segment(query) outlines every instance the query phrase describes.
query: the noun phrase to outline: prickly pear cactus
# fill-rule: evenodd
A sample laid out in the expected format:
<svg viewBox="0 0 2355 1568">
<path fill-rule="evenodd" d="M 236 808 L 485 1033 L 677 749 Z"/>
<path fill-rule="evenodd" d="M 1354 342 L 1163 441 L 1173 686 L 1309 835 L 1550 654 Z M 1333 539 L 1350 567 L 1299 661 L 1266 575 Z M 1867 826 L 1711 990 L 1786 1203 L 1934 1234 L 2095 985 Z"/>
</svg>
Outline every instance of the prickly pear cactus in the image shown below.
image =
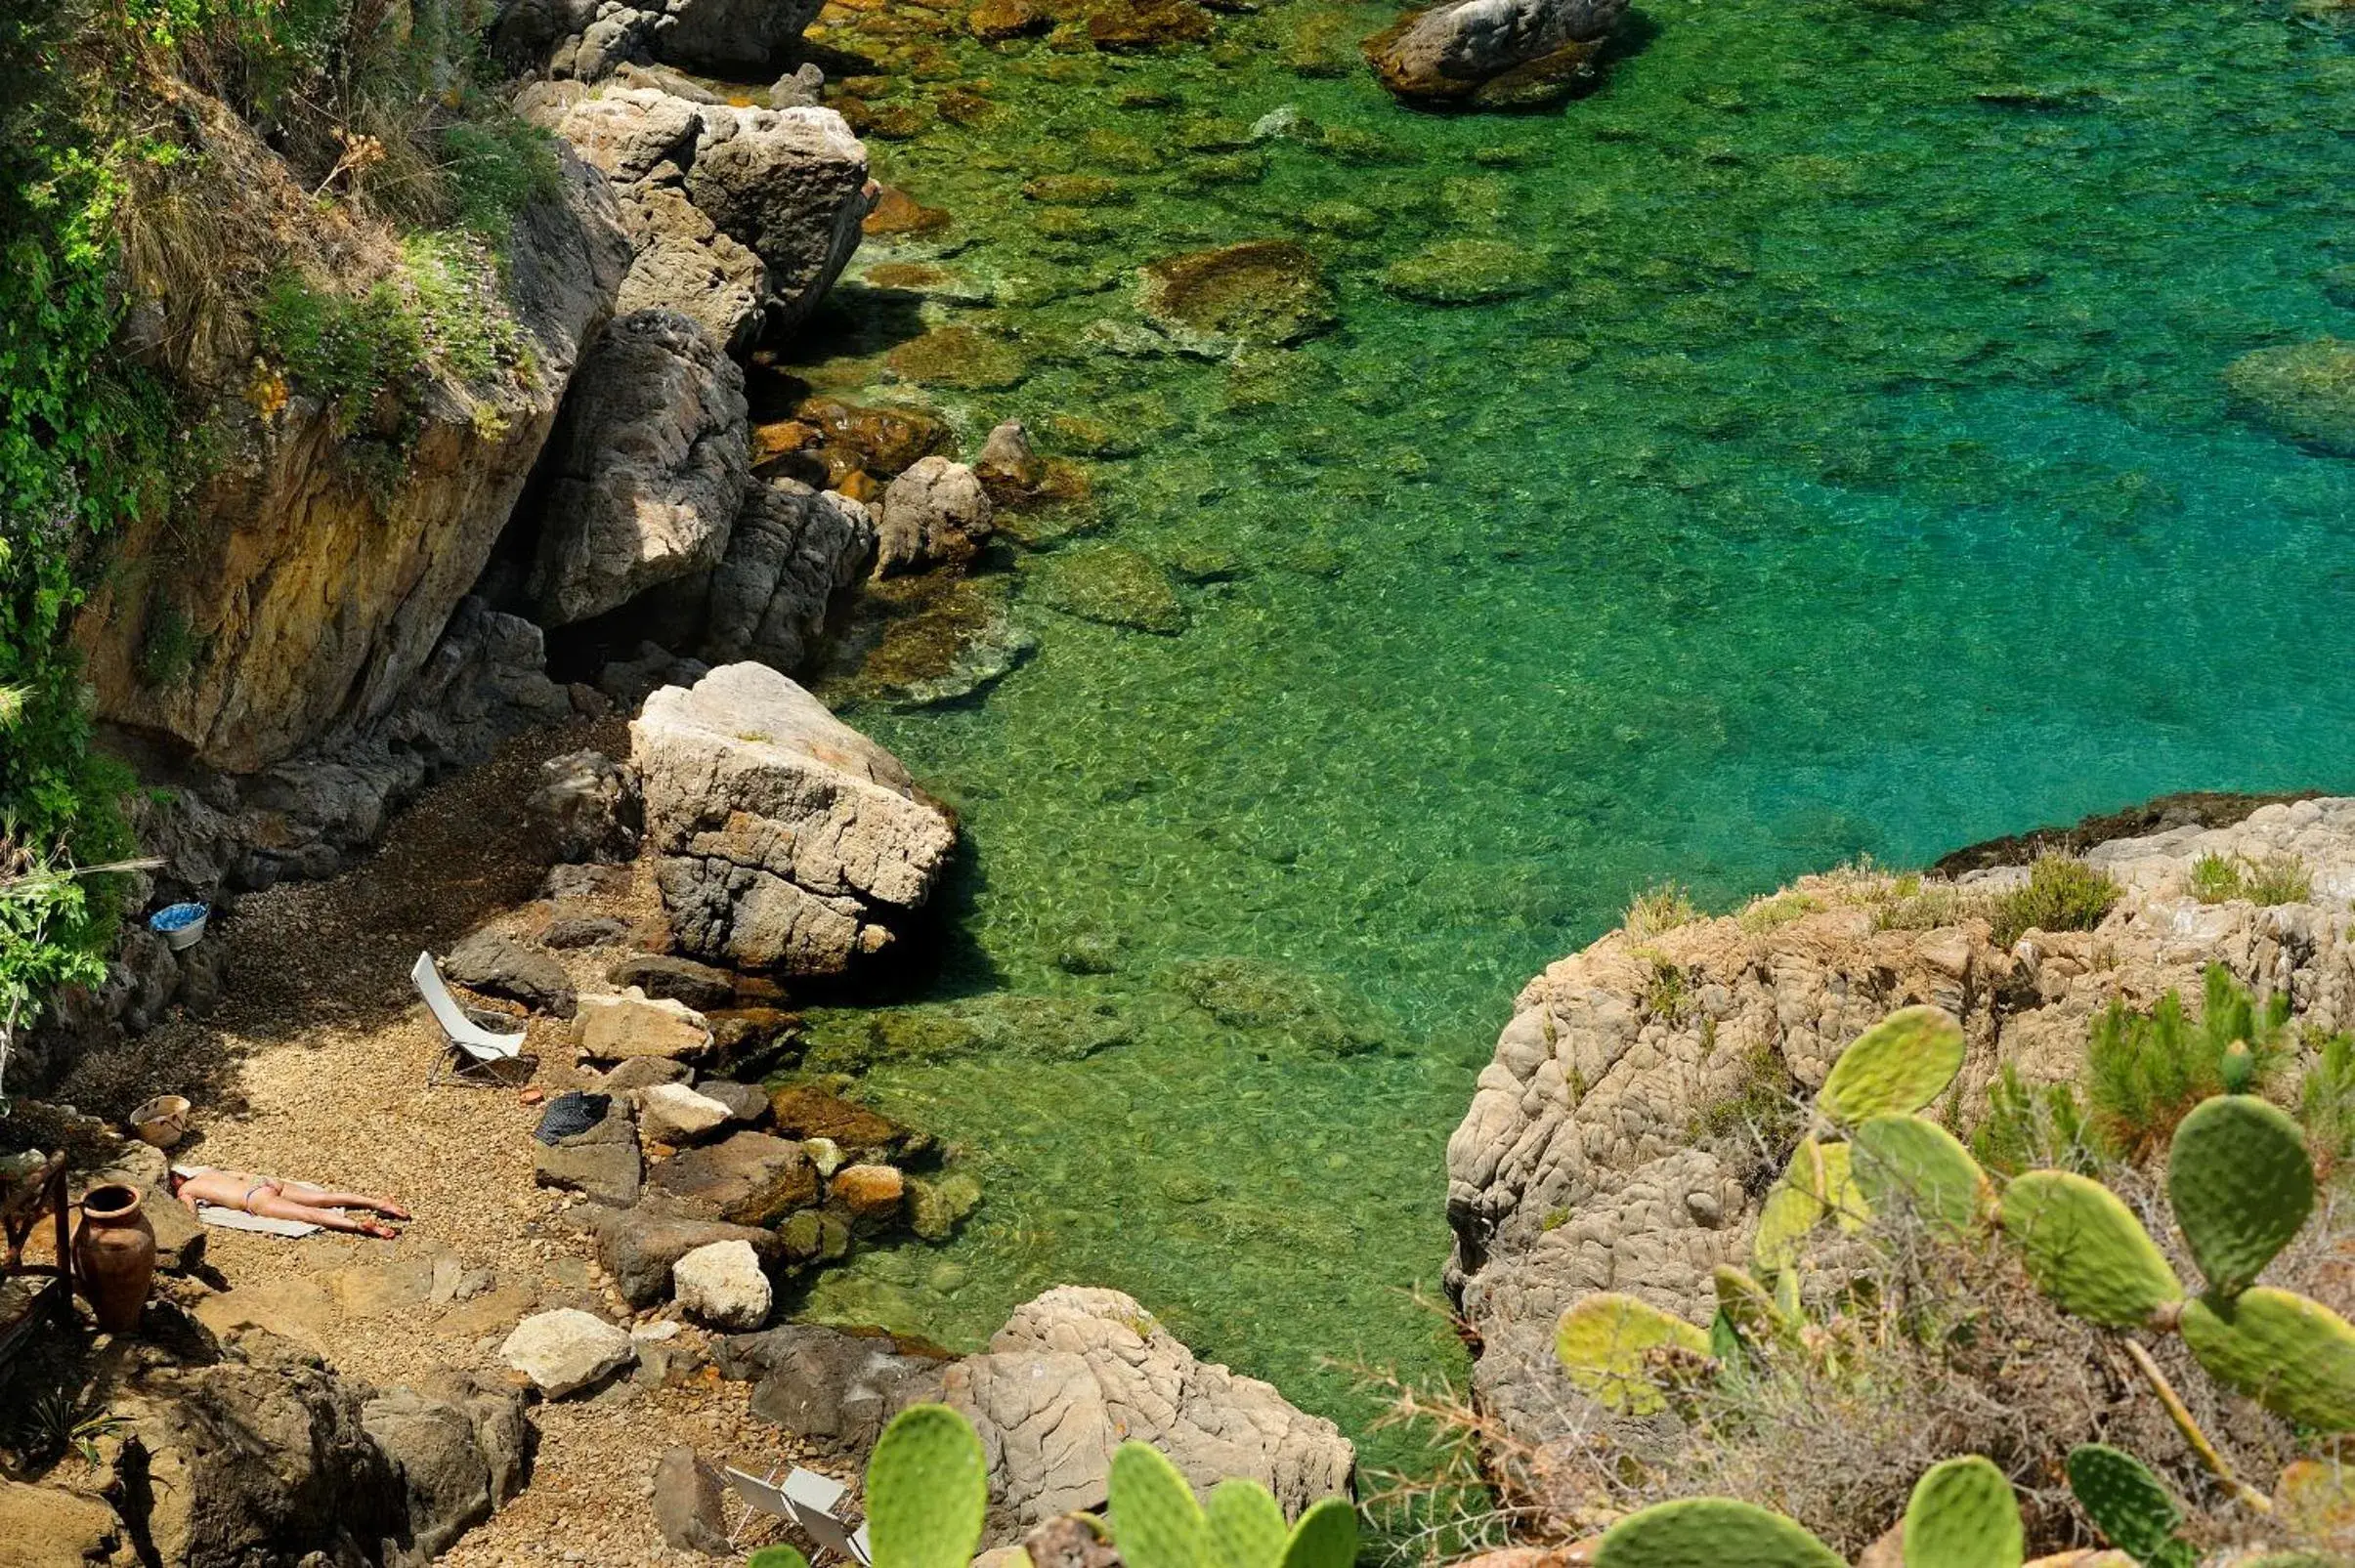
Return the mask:
<svg viewBox="0 0 2355 1568">
<path fill-rule="evenodd" d="M 1799 1524 L 1771 1511 L 1732 1500 L 1703 1498 L 1681 1500 L 1648 1507 L 1621 1520 L 1606 1533 L 1594 1558 L 1594 1568 L 1846 1568 L 1845 1561 Z"/>
<path fill-rule="evenodd" d="M 1135 1568 L 1210 1568 L 1215 1560 L 1210 1524 L 1181 1474 L 1166 1457 L 1148 1445 L 1131 1441 L 1116 1450 L 1109 1470 L 1109 1508 L 1113 1536 L 1125 1562 Z"/>
<path fill-rule="evenodd" d="M 1955 1237 L 1977 1230 L 1994 1204 L 1991 1183 L 1964 1146 L 1944 1128 L 1917 1116 L 1890 1112 L 1866 1119 L 1852 1131 L 1854 1180 L 1866 1206 L 1875 1212 L 1902 1206 L 1926 1222 Z"/>
<path fill-rule="evenodd" d="M 807 1560 L 801 1552 L 790 1546 L 772 1545 L 753 1551 L 747 1559 L 746 1568 L 810 1568 Z"/>
<path fill-rule="evenodd" d="M 1800 1324 L 1783 1310 L 1771 1292 L 1755 1277 L 1739 1269 L 1721 1264 L 1713 1274 L 1720 1315 L 1752 1343 L 1796 1342 Z"/>
<path fill-rule="evenodd" d="M 1212 1489 L 1204 1509 L 1212 1568 L 1278 1568 L 1286 1549 L 1289 1532 L 1280 1506 L 1266 1489 L 1248 1479 L 1223 1479 Z"/>
<path fill-rule="evenodd" d="M 1556 1354 L 1573 1384 L 1607 1408 L 1631 1415 L 1649 1415 L 1665 1407 L 1666 1402 L 1648 1362 L 1651 1351 L 1667 1348 L 1680 1349 L 1704 1358 L 1711 1352 L 1706 1332 L 1629 1295 L 1601 1292 L 1582 1298 L 1564 1313 L 1557 1332 Z M 1163 1568 L 1154 1564 L 1140 1564 L 1137 1568 Z"/>
<path fill-rule="evenodd" d="M 1816 1099 L 1817 1108 L 1835 1123 L 1850 1127 L 1876 1114 L 1916 1112 L 1945 1090 L 1960 1069 L 1966 1052 L 1962 1026 L 1943 1009 L 1923 1004 L 1895 1011 L 1853 1041 L 1837 1060 Z"/>
<path fill-rule="evenodd" d="M 2021 1568 L 2025 1547 L 2024 1529 L 2012 1488 L 2000 1470 L 1984 1457 L 1972 1456 L 1949 1460 L 1930 1468 L 1915 1485 L 1904 1521 L 1903 1551 L 1905 1568 Z"/>
<path fill-rule="evenodd" d="M 2001 1223 L 2037 1286 L 2070 1313 L 2112 1327 L 2140 1327 L 2182 1299 L 2183 1289 L 2154 1243 L 2122 1202 L 2097 1182 L 2076 1174 L 2049 1170 L 2029 1172 L 2010 1182 L 2001 1204 Z"/>
<path fill-rule="evenodd" d="M 2078 1504 L 2110 1544 L 2150 1568 L 2194 1568 L 2198 1550 L 2175 1536 L 2184 1516 L 2181 1507 L 2155 1473 L 2131 1455 L 2105 1444 L 2085 1444 L 2073 1448 L 2066 1461 L 2066 1475 Z"/>
<path fill-rule="evenodd" d="M 2211 1097 L 2195 1108 L 2178 1125 L 2169 1153 L 2168 1189 L 2175 1219 L 2211 1292 L 2229 1296 L 2246 1290 L 2307 1221 L 2316 1196 L 2313 1169 L 2301 1129 L 2291 1117 L 2262 1099 L 2237 1094 Z"/>
<path fill-rule="evenodd" d="M 2257 1287 L 2231 1297 L 2210 1295 L 2185 1304 L 2179 1329 L 2188 1346 L 2208 1374 L 2293 1421 L 2332 1432 L 2355 1430 L 2355 1328 L 2324 1305 L 2292 1293 Z"/>
<path fill-rule="evenodd" d="M 1286 1543 L 1280 1561 L 1280 1568 L 1353 1568 L 1358 1543 L 1358 1530 L 1354 1506 L 1345 1498 L 1329 1498 L 1305 1510 Z"/>
<path fill-rule="evenodd" d="M 921 1404 L 909 1407 L 889 1423 L 871 1454 L 865 1482 L 869 1533 L 876 1568 L 967 1568 L 981 1538 L 987 1504 L 987 1466 L 980 1441 L 963 1417 L 943 1405 Z"/>
<path fill-rule="evenodd" d="M 1806 1239 L 1824 1215 L 1824 1206 L 1806 1183 L 1813 1166 L 1814 1140 L 1804 1140 L 1789 1168 L 1771 1191 L 1762 1207 L 1752 1251 L 1753 1264 L 1764 1274 L 1775 1275 L 1793 1269 L 1800 1259 Z"/>
</svg>

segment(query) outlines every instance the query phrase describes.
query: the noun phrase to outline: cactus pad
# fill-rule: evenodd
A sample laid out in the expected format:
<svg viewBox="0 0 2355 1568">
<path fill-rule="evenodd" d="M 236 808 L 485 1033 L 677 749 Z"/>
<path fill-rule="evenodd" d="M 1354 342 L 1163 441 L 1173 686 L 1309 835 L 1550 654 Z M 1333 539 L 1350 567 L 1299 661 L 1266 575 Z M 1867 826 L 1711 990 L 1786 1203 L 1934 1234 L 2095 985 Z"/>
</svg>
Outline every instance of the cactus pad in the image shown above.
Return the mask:
<svg viewBox="0 0 2355 1568">
<path fill-rule="evenodd" d="M 2212 1376 L 2293 1421 L 2330 1432 L 2355 1430 L 2355 1329 L 2322 1304 L 2292 1293 L 2258 1287 L 2232 1297 L 2204 1297 L 2187 1303 L 2179 1329 L 2201 1365 Z"/>
<path fill-rule="evenodd" d="M 2168 1188 L 2175 1219 L 2211 1292 L 2231 1296 L 2247 1289 L 2305 1223 L 2313 1207 L 2316 1182 L 2301 1129 L 2291 1117 L 2265 1101 L 2245 1095 L 2223 1095 L 2204 1100 L 2179 1123 L 2169 1152 Z"/>
<path fill-rule="evenodd" d="M 2010 1183 L 2002 1200 L 2001 1220 L 2004 1231 L 2021 1251 L 2028 1272 L 2042 1291 L 2072 1314 L 2114 1328 L 2145 1325 L 2158 1310 L 2182 1299 L 2182 1288 L 2150 1237 L 2122 1202 L 2099 1183 L 2072 1173 L 2042 1170 L 2026 1173 Z"/>
<path fill-rule="evenodd" d="M 1621 1520 L 1606 1532 L 1594 1557 L 1594 1568 L 1846 1568 L 1845 1561 L 1796 1522 L 1754 1505 L 1730 1500 L 1702 1498 L 1677 1501 L 1646 1508 Z"/>
<path fill-rule="evenodd" d="M 987 1467 L 980 1440 L 963 1417 L 942 1404 L 918 1404 L 902 1412 L 888 1424 L 870 1457 L 865 1486 L 875 1568 L 966 1568 L 981 1539 L 987 1504 Z"/>
<path fill-rule="evenodd" d="M 2188 1544 L 2177 1541 L 2175 1534 L 2184 1517 L 2180 1506 L 2157 1476 L 2134 1456 L 2105 1444 L 2082 1444 L 2071 1450 L 2066 1462 L 2067 1478 L 2078 1504 L 2111 1545 L 2144 1564 L 2172 1564 L 2174 1559 L 2191 1553 Z"/>
<path fill-rule="evenodd" d="M 1861 1231 L 1869 1217 L 1869 1208 L 1854 1178 L 1852 1145 L 1844 1142 L 1824 1142 L 1819 1146 L 1819 1170 L 1820 1182 L 1817 1195 L 1825 1211 L 1845 1234 Z"/>
<path fill-rule="evenodd" d="M 1984 1172 L 1960 1142 L 1945 1129 L 1917 1116 L 1891 1112 L 1866 1119 L 1853 1131 L 1855 1181 L 1866 1204 L 1876 1211 L 1901 1205 L 1927 1223 L 1956 1237 L 1974 1230 L 1992 1204 L 1992 1190 Z"/>
<path fill-rule="evenodd" d="M 1965 1040 L 1960 1023 L 1942 1009 L 1927 1005 L 1902 1008 L 1863 1033 L 1839 1056 L 1817 1098 L 1817 1108 L 1836 1123 L 1850 1126 L 1877 1114 L 1914 1112 L 1931 1102 L 1949 1085 L 1964 1060 Z"/>
<path fill-rule="evenodd" d="M 1328 1498 L 1306 1509 L 1291 1533 L 1280 1559 L 1280 1568 L 1352 1568 L 1358 1545 L 1358 1530 L 1354 1506 L 1344 1498 Z"/>
<path fill-rule="evenodd" d="M 1211 1527 L 1184 1478 L 1162 1453 L 1146 1444 L 1131 1440 L 1117 1448 L 1110 1465 L 1108 1485 L 1111 1531 L 1125 1562 L 1136 1568 L 1212 1568 L 1214 1558 Z"/>
<path fill-rule="evenodd" d="M 1219 1482 L 1211 1491 L 1204 1509 L 1212 1568 L 1277 1568 L 1284 1556 L 1289 1531 L 1280 1506 L 1264 1487 L 1248 1479 L 1234 1478 Z"/>
<path fill-rule="evenodd" d="M 746 1568 L 810 1568 L 807 1560 L 801 1552 L 790 1546 L 772 1545 L 753 1551 L 747 1560 Z"/>
<path fill-rule="evenodd" d="M 1665 1401 L 1648 1362 L 1652 1351 L 1675 1347 L 1705 1358 L 1710 1352 L 1706 1332 L 1633 1297 L 1611 1292 L 1586 1295 L 1563 1314 L 1557 1334 L 1556 1354 L 1574 1385 L 1609 1409 L 1632 1415 L 1648 1415 L 1665 1407 Z"/>
<path fill-rule="evenodd" d="M 1821 1217 L 1822 1206 L 1808 1190 L 1795 1184 L 1788 1174 L 1772 1189 L 1762 1207 L 1752 1250 L 1753 1264 L 1763 1273 L 1776 1274 L 1789 1270 L 1798 1263 L 1805 1240 Z"/>
<path fill-rule="evenodd" d="M 1754 1342 L 1782 1339 L 1796 1335 L 1797 1326 L 1782 1310 L 1773 1294 L 1758 1279 L 1742 1270 L 1722 1264 L 1713 1272 L 1720 1316 Z"/>
<path fill-rule="evenodd" d="M 1924 1473 L 1913 1490 L 1904 1520 L 1903 1547 L 1905 1568 L 2021 1568 L 2026 1539 L 2013 1490 L 2001 1471 L 1985 1457 L 1970 1456 L 1945 1461 Z"/>
</svg>

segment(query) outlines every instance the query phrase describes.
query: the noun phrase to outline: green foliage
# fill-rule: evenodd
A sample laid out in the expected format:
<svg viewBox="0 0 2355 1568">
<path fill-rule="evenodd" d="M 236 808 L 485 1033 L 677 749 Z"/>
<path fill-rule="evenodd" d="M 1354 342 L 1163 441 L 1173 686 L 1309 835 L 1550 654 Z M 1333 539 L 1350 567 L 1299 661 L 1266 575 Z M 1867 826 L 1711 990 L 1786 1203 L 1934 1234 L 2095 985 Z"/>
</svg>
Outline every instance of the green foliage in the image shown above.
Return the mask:
<svg viewBox="0 0 2355 1568">
<path fill-rule="evenodd" d="M 1994 944 L 2007 949 L 2030 929 L 2059 932 L 2094 929 L 2115 904 L 2122 891 L 2113 877 L 2070 856 L 2044 855 L 2032 864 L 2028 882 L 1996 897 L 1990 911 Z"/>
<path fill-rule="evenodd" d="M 2082 1444 L 2072 1450 L 2066 1462 L 2067 1478 L 2078 1504 L 2110 1543 L 2149 1568 L 2193 1568 L 2198 1550 L 2176 1535 L 2184 1516 L 2180 1504 L 2147 1466 L 2129 1454 L 2104 1444 Z"/>
<path fill-rule="evenodd" d="M 2193 865 L 2187 875 L 2187 890 L 2204 905 L 2221 904 L 2243 896 L 2243 881 L 2239 865 L 2233 859 L 2211 851 L 2202 855 Z"/>
<path fill-rule="evenodd" d="M 2355 1037 L 2343 1032 L 2327 1038 L 2299 1082 L 2299 1118 L 2306 1130 L 2310 1151 L 2326 1172 L 2355 1155 Z"/>
<path fill-rule="evenodd" d="M 886 1428 L 871 1455 L 866 1475 L 868 1525 L 876 1568 L 966 1568 L 981 1539 L 987 1504 L 987 1466 L 980 1441 L 964 1418 L 944 1405 L 919 1404 L 900 1413 Z"/>
<path fill-rule="evenodd" d="M 1904 1559 L 1905 1568 L 2019 1568 L 2025 1553 L 2025 1532 L 2013 1490 L 1999 1469 L 1983 1456 L 1968 1456 L 1942 1462 L 1924 1474 L 1914 1488 L 1904 1521 Z"/>
<path fill-rule="evenodd" d="M 2211 1291 L 2233 1295 L 2248 1288 L 2305 1223 L 2313 1208 L 2316 1185 L 2300 1129 L 2289 1116 L 2259 1098 L 2229 1094 L 2205 1101 L 2180 1123 L 2169 1151 L 2168 1189 L 2176 1222 Z"/>
<path fill-rule="evenodd" d="M 450 190 L 452 222 L 495 245 L 503 242 L 514 215 L 534 203 L 560 195 L 563 184 L 561 163 L 549 133 L 512 116 L 492 116 L 480 121 L 459 121 L 440 132 L 444 177 Z"/>
<path fill-rule="evenodd" d="M 2137 1164 L 2167 1143 L 2180 1120 L 2199 1102 L 2225 1089 L 2225 1054 L 2236 1039 L 2249 1046 L 2253 1081 L 2261 1083 L 2286 1052 L 2289 997 L 2277 995 L 2260 1010 L 2221 964 L 2205 970 L 2204 1015 L 2196 1028 L 2186 1020 L 2179 995 L 2169 990 L 2148 1015 L 2131 1013 L 2117 1001 L 2096 1022 L 2089 1044 L 2087 1085 L 2090 1116 L 2097 1145 L 2114 1158 Z"/>
<path fill-rule="evenodd" d="M 2007 1178 L 2032 1168 L 2058 1168 L 2089 1175 L 2099 1163 L 2074 1086 L 2063 1081 L 2032 1087 L 2022 1080 L 2015 1066 L 2006 1062 L 1990 1087 L 1990 1110 L 1970 1138 L 1971 1153 L 1985 1169 Z"/>
<path fill-rule="evenodd" d="M 1622 922 L 1630 939 L 1639 943 L 1700 918 L 1700 911 L 1681 885 L 1663 881 L 1632 896 Z"/>
</svg>

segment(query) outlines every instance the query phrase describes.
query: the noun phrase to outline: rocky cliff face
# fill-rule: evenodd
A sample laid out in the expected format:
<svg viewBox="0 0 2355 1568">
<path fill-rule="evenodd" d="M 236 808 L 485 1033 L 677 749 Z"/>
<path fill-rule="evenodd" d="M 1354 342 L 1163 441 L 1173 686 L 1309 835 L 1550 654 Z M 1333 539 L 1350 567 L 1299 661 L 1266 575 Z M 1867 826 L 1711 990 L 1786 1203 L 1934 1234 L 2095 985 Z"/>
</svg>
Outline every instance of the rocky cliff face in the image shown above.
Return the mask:
<svg viewBox="0 0 2355 1568">
<path fill-rule="evenodd" d="M 2029 934 L 2005 951 L 1976 914 L 1929 929 L 1889 928 L 1906 915 L 1904 892 L 1886 876 L 1849 872 L 1809 878 L 1740 913 L 1641 935 L 1621 930 L 1551 967 L 1523 991 L 1448 1150 L 1448 1210 L 1456 1241 L 1447 1283 L 1483 1342 L 1475 1390 L 1514 1437 L 1541 1445 L 1597 1415 L 1555 1366 L 1550 1343 L 1560 1313 L 1590 1291 L 1622 1291 L 1699 1322 L 1713 1310 L 1711 1268 L 1747 1258 L 1761 1187 L 1789 1150 L 1772 1150 L 1770 1166 L 1718 1113 L 1754 1095 L 1797 1095 L 1819 1087 L 1841 1048 L 1895 1007 L 1934 1002 L 1963 1021 L 1970 1043 L 1959 1102 L 1973 1119 L 1999 1065 L 2014 1065 L 2030 1081 L 2074 1079 L 2082 1069 L 2090 1019 L 2114 998 L 2146 1007 L 2171 987 L 2196 997 L 2205 964 L 2218 961 L 2255 990 L 2288 995 L 2301 1024 L 2324 1034 L 2355 1023 L 2355 798 L 2270 805 L 2231 827 L 2187 827 L 2095 846 L 2085 858 L 2120 881 L 2125 892 L 2095 931 Z M 2261 908 L 2244 900 L 2203 905 L 2186 889 L 2190 867 L 2204 855 L 2294 858 L 2312 881 L 2308 901 Z M 1973 873 L 1956 884 L 1963 895 L 2005 888 L 2026 874 L 2008 868 Z"/>
<path fill-rule="evenodd" d="M 530 347 L 530 370 L 489 389 L 444 381 L 424 389 L 404 471 L 389 480 L 347 463 L 332 411 L 299 396 L 274 414 L 249 409 L 239 454 L 187 502 L 137 527 L 115 551 L 125 566 L 91 601 L 76 628 L 103 719 L 176 742 L 202 765 L 244 774 L 264 767 L 339 729 L 384 715 L 422 668 L 460 600 L 475 584 L 543 445 L 582 347 L 610 314 L 632 253 L 604 179 L 567 156 L 562 199 L 539 202 L 514 225 L 504 300 Z M 182 647 L 184 666 L 159 671 L 156 650 L 167 640 Z"/>
</svg>

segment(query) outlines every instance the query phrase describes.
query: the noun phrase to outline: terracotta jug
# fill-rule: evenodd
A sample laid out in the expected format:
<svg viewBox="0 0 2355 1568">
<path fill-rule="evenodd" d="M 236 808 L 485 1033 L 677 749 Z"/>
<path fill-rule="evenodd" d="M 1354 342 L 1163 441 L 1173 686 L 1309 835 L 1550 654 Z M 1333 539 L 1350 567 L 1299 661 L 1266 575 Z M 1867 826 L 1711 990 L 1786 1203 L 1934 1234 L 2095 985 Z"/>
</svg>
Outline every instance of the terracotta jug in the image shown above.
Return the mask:
<svg viewBox="0 0 2355 1568">
<path fill-rule="evenodd" d="M 73 1266 L 82 1292 L 91 1302 L 103 1331 L 118 1335 L 136 1332 L 156 1267 L 156 1247 L 153 1229 L 143 1209 L 140 1190 L 125 1184 L 107 1184 L 93 1189 L 82 1199 L 82 1222 L 73 1240 Z"/>
</svg>

